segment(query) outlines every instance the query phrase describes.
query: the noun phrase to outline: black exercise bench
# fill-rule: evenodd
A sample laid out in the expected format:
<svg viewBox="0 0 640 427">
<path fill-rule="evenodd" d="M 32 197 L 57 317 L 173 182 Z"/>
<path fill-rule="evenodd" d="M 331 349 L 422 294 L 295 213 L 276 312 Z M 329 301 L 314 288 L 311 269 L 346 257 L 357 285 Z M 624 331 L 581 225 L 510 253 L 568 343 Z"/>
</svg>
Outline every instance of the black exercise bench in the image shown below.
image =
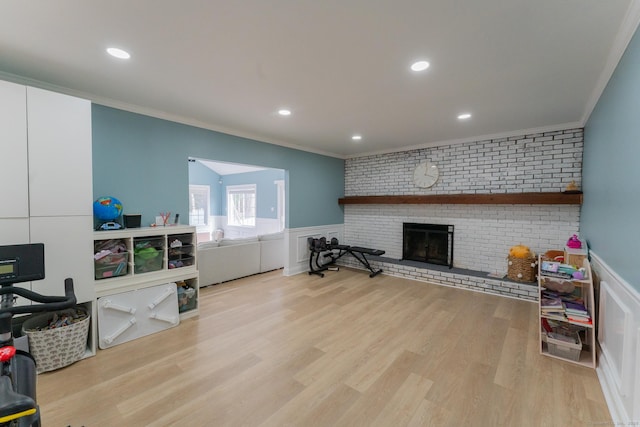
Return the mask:
<svg viewBox="0 0 640 427">
<path fill-rule="evenodd" d="M 382 272 L 382 269 L 374 270 L 365 255 L 370 255 L 379 256 L 384 254 L 385 250 L 366 248 L 357 246 L 341 245 L 336 238 L 332 238 L 330 242 L 327 242 L 326 238 L 322 237 L 318 239 L 310 237 L 308 239 L 308 247 L 310 252 L 309 265 L 309 275 L 314 274 L 324 278 L 324 271 L 331 269 L 336 271 L 340 268 L 333 266 L 338 259 L 347 254 L 351 254 L 356 259 L 370 272 L 369 277 L 373 277 Z M 325 261 L 321 264 L 321 259 Z M 326 261 L 327 257 L 330 261 Z"/>
</svg>

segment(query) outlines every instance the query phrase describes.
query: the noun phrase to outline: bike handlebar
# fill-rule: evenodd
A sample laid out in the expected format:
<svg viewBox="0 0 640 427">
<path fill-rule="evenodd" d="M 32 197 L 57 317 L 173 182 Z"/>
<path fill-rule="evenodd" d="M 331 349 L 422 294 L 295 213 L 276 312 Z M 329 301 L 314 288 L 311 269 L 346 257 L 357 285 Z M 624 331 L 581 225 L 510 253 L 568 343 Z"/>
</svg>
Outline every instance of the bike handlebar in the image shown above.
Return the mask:
<svg viewBox="0 0 640 427">
<path fill-rule="evenodd" d="M 64 283 L 65 287 L 65 296 L 46 296 L 21 287 L 7 286 L 0 287 L 0 295 L 9 294 L 13 294 L 21 296 L 31 301 L 39 303 L 34 305 L 0 308 L 0 313 L 22 314 L 26 314 L 49 311 L 55 311 L 73 307 L 77 301 L 74 291 L 73 279 L 67 278 Z"/>
</svg>

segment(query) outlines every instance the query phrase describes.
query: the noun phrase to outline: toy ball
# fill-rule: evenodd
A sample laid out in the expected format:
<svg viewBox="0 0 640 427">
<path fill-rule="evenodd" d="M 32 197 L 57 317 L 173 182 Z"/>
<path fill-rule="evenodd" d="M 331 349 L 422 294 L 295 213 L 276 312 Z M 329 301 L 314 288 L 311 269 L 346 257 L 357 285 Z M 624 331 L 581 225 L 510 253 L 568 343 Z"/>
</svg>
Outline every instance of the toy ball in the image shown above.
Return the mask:
<svg viewBox="0 0 640 427">
<path fill-rule="evenodd" d="M 98 220 L 105 221 L 112 221 L 117 219 L 122 213 L 123 207 L 121 202 L 117 198 L 109 196 L 101 197 L 94 201 L 93 206 L 93 211 L 94 215 Z"/>
</svg>

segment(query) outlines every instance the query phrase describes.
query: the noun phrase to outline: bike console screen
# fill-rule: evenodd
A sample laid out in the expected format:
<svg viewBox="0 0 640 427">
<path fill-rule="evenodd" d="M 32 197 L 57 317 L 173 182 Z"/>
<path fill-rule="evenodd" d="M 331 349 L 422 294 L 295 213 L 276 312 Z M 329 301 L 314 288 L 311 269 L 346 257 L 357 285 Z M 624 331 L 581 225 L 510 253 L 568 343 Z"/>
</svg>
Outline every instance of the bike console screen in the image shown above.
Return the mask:
<svg viewBox="0 0 640 427">
<path fill-rule="evenodd" d="M 32 244 L 10 245 L 0 246 L 0 285 L 17 283 L 44 279 L 45 275 L 44 266 L 44 245 L 40 243 Z"/>
</svg>

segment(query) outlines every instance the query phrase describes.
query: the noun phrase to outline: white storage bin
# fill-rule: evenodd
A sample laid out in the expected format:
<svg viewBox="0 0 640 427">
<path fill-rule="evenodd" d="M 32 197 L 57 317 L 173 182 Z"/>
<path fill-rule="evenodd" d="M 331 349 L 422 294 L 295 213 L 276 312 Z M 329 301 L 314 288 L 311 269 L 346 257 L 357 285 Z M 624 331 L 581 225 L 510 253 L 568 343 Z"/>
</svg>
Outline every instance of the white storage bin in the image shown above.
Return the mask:
<svg viewBox="0 0 640 427">
<path fill-rule="evenodd" d="M 555 339 L 550 336 L 546 337 L 547 344 L 549 352 L 552 355 L 574 361 L 579 361 L 582 348 L 582 343 L 580 337 L 578 333 L 576 333 L 577 341 L 575 344 L 561 340 Z"/>
</svg>

